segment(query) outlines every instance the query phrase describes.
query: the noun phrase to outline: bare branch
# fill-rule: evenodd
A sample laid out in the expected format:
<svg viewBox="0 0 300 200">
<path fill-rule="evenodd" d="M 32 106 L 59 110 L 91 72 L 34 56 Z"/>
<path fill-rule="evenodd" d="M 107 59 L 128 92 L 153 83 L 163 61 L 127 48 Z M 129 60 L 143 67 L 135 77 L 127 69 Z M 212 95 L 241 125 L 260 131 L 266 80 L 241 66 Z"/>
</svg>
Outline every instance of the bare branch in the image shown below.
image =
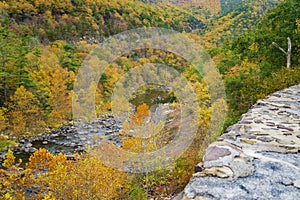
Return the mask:
<svg viewBox="0 0 300 200">
<path fill-rule="evenodd" d="M 287 68 L 289 69 L 291 65 L 291 55 L 292 47 L 290 38 L 289 37 L 287 38 L 288 42 L 288 48 L 287 52 L 280 47 L 277 43 L 273 42 L 272 43 L 273 47 L 274 46 L 285 54 L 287 58 Z"/>
<path fill-rule="evenodd" d="M 272 43 L 273 45 L 280 50 L 286 55 L 287 55 L 287 52 L 280 47 L 277 43 L 273 42 Z"/>
</svg>

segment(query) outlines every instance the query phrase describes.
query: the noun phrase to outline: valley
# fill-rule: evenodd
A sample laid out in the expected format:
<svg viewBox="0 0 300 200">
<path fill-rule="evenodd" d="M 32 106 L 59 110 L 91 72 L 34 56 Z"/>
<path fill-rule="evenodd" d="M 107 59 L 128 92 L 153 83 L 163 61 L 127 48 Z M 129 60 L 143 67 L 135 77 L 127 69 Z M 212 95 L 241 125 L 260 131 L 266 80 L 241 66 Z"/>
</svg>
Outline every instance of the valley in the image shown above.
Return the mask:
<svg viewBox="0 0 300 200">
<path fill-rule="evenodd" d="M 233 125 L 258 102 L 277 91 L 300 84 L 300 2 L 296 0 L 168 0 L 164 1 L 124 0 L 49 0 L 1 0 L 0 5 L 0 158 L 0 199 L 172 199 L 184 190 L 193 176 L 195 166 L 201 162 L 206 150 L 210 144 L 226 135 L 226 130 Z M 291 69 L 286 68 L 287 59 L 285 53 L 275 47 L 274 42 L 286 52 L 288 45 L 288 37 L 291 41 Z M 153 38 L 146 30 L 158 30 Z M 186 189 L 186 195 L 191 196 L 194 189 Z M 197 50 L 199 57 L 186 54 Z"/>
</svg>

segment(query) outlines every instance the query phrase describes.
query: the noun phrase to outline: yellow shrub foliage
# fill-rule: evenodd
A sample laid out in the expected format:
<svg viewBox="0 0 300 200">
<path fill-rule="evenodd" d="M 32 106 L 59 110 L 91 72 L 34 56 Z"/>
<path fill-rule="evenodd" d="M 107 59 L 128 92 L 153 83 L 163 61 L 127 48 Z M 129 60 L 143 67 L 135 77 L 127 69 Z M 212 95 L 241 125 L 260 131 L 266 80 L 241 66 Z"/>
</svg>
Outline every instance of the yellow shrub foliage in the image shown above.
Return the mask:
<svg viewBox="0 0 300 200">
<path fill-rule="evenodd" d="M 75 156 L 75 161 L 68 161 L 64 154 L 54 155 L 50 153 L 45 149 L 40 149 L 33 154 L 26 165 L 26 169 L 19 168 L 19 164 L 15 164 L 15 158 L 12 152 L 10 150 L 5 158 L 3 166 L 6 169 L 0 169 L 0 195 L 6 199 L 89 199 L 114 199 L 125 198 L 130 189 L 130 185 L 126 174 L 104 166 L 97 157 L 88 154 L 81 158 L 79 156 Z M 31 193 L 25 192 L 26 191 L 32 191 Z"/>
</svg>

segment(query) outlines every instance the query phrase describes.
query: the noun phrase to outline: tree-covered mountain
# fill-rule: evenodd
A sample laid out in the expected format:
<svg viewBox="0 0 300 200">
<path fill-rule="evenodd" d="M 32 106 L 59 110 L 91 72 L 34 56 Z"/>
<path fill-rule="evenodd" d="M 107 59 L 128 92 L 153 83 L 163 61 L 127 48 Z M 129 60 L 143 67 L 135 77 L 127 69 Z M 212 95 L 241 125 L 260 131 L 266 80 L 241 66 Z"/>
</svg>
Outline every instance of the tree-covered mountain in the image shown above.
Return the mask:
<svg viewBox="0 0 300 200">
<path fill-rule="evenodd" d="M 160 4 L 176 5 L 186 10 L 191 11 L 195 14 L 198 15 L 198 14 L 204 12 L 201 10 L 209 10 L 210 14 L 214 14 L 218 13 L 221 9 L 221 4 L 220 0 L 140 0 L 143 2 L 150 4 L 155 4 L 162 5 Z"/>
<path fill-rule="evenodd" d="M 189 31 L 197 27 L 200 28 L 203 23 L 197 19 L 191 14 L 189 14 L 173 7 L 166 7 L 162 8 L 149 5 L 137 0 L 130 0 L 126 1 L 118 0 L 98 0 L 94 1 L 78 0 L 73 1 L 69 0 L 65 1 L 58 1 L 54 0 L 48 1 L 33 1 L 29 0 L 19 1 L 12 0 L 10 1 L 0 1 L 0 8 L 1 16 L 9 19 L 9 23 L 17 32 L 37 37 L 44 42 L 59 40 L 72 41 L 78 41 L 83 38 L 91 40 L 91 42 L 100 42 L 104 37 L 124 31 L 129 29 L 146 26 L 169 28 L 179 31 Z"/>
<path fill-rule="evenodd" d="M 179 1 L 103 0 L 50 0 L 12 0 L 6 1 L 0 0 L 0 9 L 0 151 L 21 140 L 36 137 L 41 133 L 61 127 L 72 120 L 72 103 L 73 85 L 76 74 L 87 55 L 106 37 L 134 28 L 155 26 L 176 30 L 198 41 L 207 48 L 222 75 L 226 87 L 228 110 L 227 126 L 233 123 L 258 100 L 275 91 L 300 82 L 300 0 L 259 0 Z M 101 164 L 94 156 L 87 155 L 75 161 L 68 161 L 64 155 L 54 155 L 44 150 L 37 151 L 30 160 L 26 170 L 19 169 L 19 164 L 14 164 L 14 157 L 9 150 L 3 165 L 4 169 L 0 169 L 0 195 L 8 199 L 21 199 L 26 197 L 34 199 L 71 199 L 75 195 L 82 195 L 88 198 L 92 193 L 101 199 L 141 199 L 170 197 L 183 188 L 193 173 L 193 167 L 199 160 L 199 150 L 202 146 L 202 136 L 206 133 L 212 113 L 210 107 L 210 97 L 206 83 L 187 61 L 171 52 L 154 49 L 144 49 L 134 51 L 122 56 L 109 65 L 99 82 L 91 85 L 87 90 L 96 90 L 95 97 L 85 96 L 89 103 L 96 101 L 95 109 L 98 115 L 111 111 L 110 97 L 118 80 L 131 68 L 139 67 L 146 63 L 161 63 L 173 67 L 185 76 L 195 91 L 200 108 L 199 115 L 199 136 L 184 155 L 174 163 L 174 168 L 151 173 L 134 175 L 118 172 Z M 127 150 L 133 149 L 140 153 L 144 147 L 142 140 L 131 137 L 133 127 L 148 119 L 149 111 L 147 105 L 141 105 L 130 118 L 133 123 L 126 122 L 121 137 Z M 287 49 L 287 36 L 292 40 L 292 69 L 286 69 L 286 56 L 271 44 L 275 42 L 285 50 Z M 210 5 L 223 8 L 217 15 L 206 8 Z M 155 141 L 145 146 L 154 151 L 160 147 Z M 178 106 L 174 100 L 172 106 Z"/>
<path fill-rule="evenodd" d="M 121 0 L 105 1 L 101 0 L 91 1 L 86 0 L 66 1 L 52 0 L 54 1 L 33 0 L 15 1 L 0 1 L 0 56 L 1 60 L 0 73 L 0 151 L 5 150 L 17 142 L 37 137 L 42 133 L 58 128 L 72 121 L 72 96 L 75 77 L 84 59 L 104 38 L 126 30 L 141 27 L 159 27 L 173 29 L 182 32 L 188 32 L 196 28 L 203 26 L 203 22 L 187 11 L 175 5 L 163 5 L 159 6 L 146 4 L 140 1 L 134 0 L 125 1 Z M 37 168 L 27 167 L 26 178 L 19 182 L 10 184 L 10 178 L 15 177 L 19 180 L 13 156 L 7 156 L 3 166 L 7 171 L 0 169 L 0 195 L 9 198 L 19 198 L 23 197 L 35 199 L 50 198 L 67 198 L 72 199 L 72 195 L 84 193 L 84 189 L 74 189 L 62 196 L 63 191 L 57 191 L 57 184 L 75 188 L 79 185 L 73 183 L 79 180 L 76 172 L 72 178 L 65 179 L 61 176 L 68 177 L 71 170 L 84 173 L 99 162 L 85 158 L 76 165 L 66 161 L 65 157 L 51 155 L 44 151 L 40 151 L 36 153 L 38 162 L 51 166 L 51 171 L 47 170 L 39 176 L 33 176 L 29 174 Z M 198 146 L 194 145 L 177 163 L 177 167 L 172 170 L 151 174 L 150 180 L 146 180 L 144 175 L 135 177 L 136 182 L 132 181 L 131 175 L 122 176 L 121 180 L 116 178 L 119 174 L 112 169 L 99 165 L 89 182 L 95 182 L 97 192 L 92 192 L 92 188 L 87 189 L 92 193 L 103 196 L 95 199 L 106 199 L 113 198 L 106 196 L 113 194 L 116 199 L 120 198 L 127 199 L 141 196 L 145 197 L 145 186 L 151 181 L 151 196 L 168 195 L 174 191 L 179 191 L 189 179 L 194 164 L 198 158 L 197 153 Z M 116 83 L 129 69 L 148 63 L 165 63 L 179 68 L 191 80 L 196 91 L 202 108 L 201 119 L 206 125 L 202 125 L 203 131 L 207 126 L 210 112 L 207 107 L 209 97 L 204 87 L 205 85 L 198 76 L 184 60 L 169 52 L 148 50 L 142 51 L 137 51 L 121 57 L 109 66 L 99 82 L 91 85 L 89 90 L 96 89 L 95 97 L 85 96 L 88 102 L 96 101 L 95 109 L 98 115 L 105 114 L 111 110 L 110 98 Z M 123 145 L 140 147 L 139 142 L 130 138 Z M 109 185 L 112 178 L 117 181 L 114 187 L 105 190 L 104 185 Z M 29 194 L 25 191 L 33 188 L 36 193 Z M 129 183 L 124 190 L 122 183 Z M 36 161 L 32 160 L 31 165 L 35 166 Z M 58 167 L 56 159 L 62 164 Z M 151 148 L 159 148 L 152 144 Z M 37 185 L 43 185 L 36 190 Z M 84 185 L 83 179 L 80 185 Z"/>
<path fill-rule="evenodd" d="M 275 7 L 283 0 L 262 0 L 264 1 L 256 0 L 221 0 L 221 5 L 222 9 L 217 15 L 209 19 L 205 24 L 205 28 L 196 31 L 194 32 L 198 34 L 202 37 L 204 41 L 204 45 L 209 48 L 223 44 L 226 40 L 230 40 L 254 27 L 257 21 L 261 19 L 266 13 L 268 9 Z"/>
<path fill-rule="evenodd" d="M 275 8 L 268 11 L 262 19 L 258 21 L 256 26 L 247 32 L 235 38 L 231 41 L 228 41 L 220 47 L 211 50 L 214 59 L 218 64 L 219 70 L 224 76 L 230 108 L 230 115 L 233 119 L 232 123 L 236 121 L 242 113 L 246 112 L 258 99 L 263 98 L 268 94 L 292 85 L 299 83 L 300 50 L 300 2 L 296 0 L 285 0 Z M 292 42 L 292 70 L 286 69 L 286 55 L 271 44 L 275 42 L 287 51 L 287 37 L 290 37 Z"/>
<path fill-rule="evenodd" d="M 261 12 L 266 12 L 268 8 L 272 6 L 272 4 L 276 3 L 276 1 L 268 0 L 220 0 L 222 13 L 228 13 L 236 10 L 248 4 L 248 5 L 251 4 L 256 5 L 260 5 L 261 9 Z M 277 2 L 279 2 L 278 0 Z M 278 6 L 278 3 L 277 4 Z"/>
</svg>

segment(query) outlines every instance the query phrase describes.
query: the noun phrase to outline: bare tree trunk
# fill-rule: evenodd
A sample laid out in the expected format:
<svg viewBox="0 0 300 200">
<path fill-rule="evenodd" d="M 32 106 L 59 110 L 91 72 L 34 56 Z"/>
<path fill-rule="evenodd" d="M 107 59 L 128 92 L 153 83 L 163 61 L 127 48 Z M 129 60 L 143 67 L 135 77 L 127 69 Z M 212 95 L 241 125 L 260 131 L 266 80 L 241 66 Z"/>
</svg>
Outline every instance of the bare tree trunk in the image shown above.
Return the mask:
<svg viewBox="0 0 300 200">
<path fill-rule="evenodd" d="M 288 48 L 287 52 L 278 45 L 277 43 L 273 42 L 272 43 L 274 46 L 285 54 L 287 58 L 287 68 L 290 69 L 291 63 L 291 53 L 292 47 L 290 38 L 289 37 L 287 38 L 288 42 Z"/>
<path fill-rule="evenodd" d="M 288 42 L 288 46 L 287 57 L 287 68 L 289 69 L 291 65 L 291 50 L 292 46 L 291 45 L 291 41 L 289 37 L 287 38 Z"/>
</svg>

